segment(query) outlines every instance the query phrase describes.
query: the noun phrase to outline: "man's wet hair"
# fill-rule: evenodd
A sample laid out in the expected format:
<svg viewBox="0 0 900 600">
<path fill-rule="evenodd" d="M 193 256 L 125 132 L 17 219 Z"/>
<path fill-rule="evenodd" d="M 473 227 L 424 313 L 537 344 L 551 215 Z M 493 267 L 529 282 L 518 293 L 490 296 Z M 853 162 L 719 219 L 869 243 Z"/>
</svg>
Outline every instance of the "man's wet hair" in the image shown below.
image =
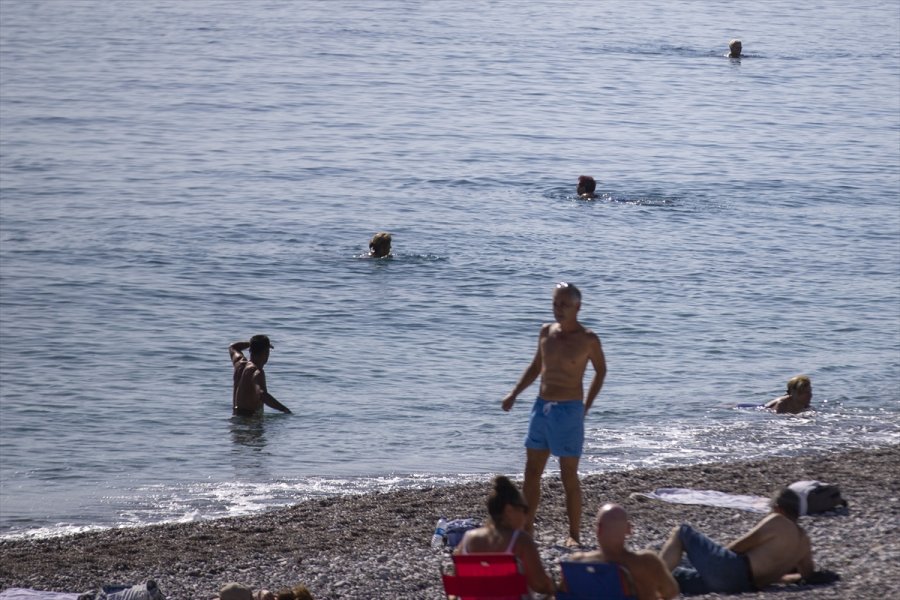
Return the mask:
<svg viewBox="0 0 900 600">
<path fill-rule="evenodd" d="M 805 375 L 797 375 L 789 380 L 787 384 L 787 390 L 788 394 L 800 392 L 810 387 L 811 381 L 809 377 Z"/>
<path fill-rule="evenodd" d="M 798 520 L 800 511 L 800 499 L 797 493 L 787 487 L 778 490 L 771 500 L 771 504 L 773 508 L 778 507 L 784 512 L 786 516 L 793 520 Z"/>
<path fill-rule="evenodd" d="M 251 337 L 250 342 L 250 350 L 251 354 L 259 354 L 273 347 L 268 336 L 260 334 Z"/>
<path fill-rule="evenodd" d="M 388 255 L 391 249 L 392 237 L 390 233 L 386 232 L 379 232 L 373 236 L 369 244 L 370 252 L 372 256 L 380 258 Z"/>
<path fill-rule="evenodd" d="M 594 178 L 590 176 L 583 175 L 578 178 L 577 193 L 582 194 L 594 194 L 596 187 L 596 182 Z"/>
<path fill-rule="evenodd" d="M 568 295 L 579 303 L 581 303 L 582 297 L 580 290 L 573 284 L 563 281 L 556 284 L 556 289 L 561 290 L 565 290 Z"/>
</svg>

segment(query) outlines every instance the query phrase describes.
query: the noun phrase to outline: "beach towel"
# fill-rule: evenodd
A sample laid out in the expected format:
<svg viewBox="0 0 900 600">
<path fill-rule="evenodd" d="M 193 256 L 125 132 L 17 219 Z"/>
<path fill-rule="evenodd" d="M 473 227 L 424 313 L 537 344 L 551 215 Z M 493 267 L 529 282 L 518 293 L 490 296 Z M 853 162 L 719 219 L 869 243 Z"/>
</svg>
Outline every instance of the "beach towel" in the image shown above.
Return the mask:
<svg viewBox="0 0 900 600">
<path fill-rule="evenodd" d="M 70 593 L 46 591 L 22 588 L 9 588 L 0 592 L 0 600 L 75 600 L 79 597 L 79 593 Z"/>
<path fill-rule="evenodd" d="M 758 513 L 767 513 L 770 509 L 770 502 L 768 498 L 761 496 L 731 494 L 723 492 L 710 490 L 697 490 L 682 488 L 659 488 L 650 493 L 632 493 L 632 497 L 644 497 L 679 504 L 691 504 L 730 508 Z"/>
</svg>

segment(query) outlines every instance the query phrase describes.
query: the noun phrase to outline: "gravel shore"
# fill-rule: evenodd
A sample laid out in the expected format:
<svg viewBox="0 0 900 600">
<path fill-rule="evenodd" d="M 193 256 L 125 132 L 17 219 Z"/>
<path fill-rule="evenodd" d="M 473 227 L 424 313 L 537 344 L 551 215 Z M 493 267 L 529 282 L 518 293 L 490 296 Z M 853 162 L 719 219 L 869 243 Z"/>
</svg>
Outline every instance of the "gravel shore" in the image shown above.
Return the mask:
<svg viewBox="0 0 900 600">
<path fill-rule="evenodd" d="M 277 589 L 299 583 L 307 584 L 315 599 L 443 599 L 439 567 L 450 561 L 445 553 L 430 550 L 429 539 L 437 517 L 484 517 L 487 483 L 307 501 L 288 508 L 249 517 L 103 531 L 49 539 L 0 541 L 0 588 L 21 587 L 76 593 L 110 583 L 137 583 L 153 577 L 169 599 L 212 599 L 223 582 L 237 581 L 255 588 Z M 590 475 L 583 480 L 585 504 L 581 541 L 593 545 L 591 521 L 598 505 L 609 500 L 625 505 L 634 523 L 633 548 L 658 548 L 672 528 L 685 520 L 720 542 L 730 541 L 750 528 L 762 515 L 729 509 L 671 504 L 630 496 L 662 487 L 684 487 L 769 496 L 777 487 L 807 478 L 838 484 L 850 505 L 847 513 L 801 518 L 813 544 L 816 566 L 838 572 L 843 580 L 823 587 L 771 586 L 764 591 L 740 596 L 775 600 L 900 598 L 900 446 L 813 456 Z M 558 562 L 567 531 L 562 488 L 556 475 L 545 478 L 537 525 L 537 539 L 544 561 L 554 578 L 559 578 Z"/>
</svg>

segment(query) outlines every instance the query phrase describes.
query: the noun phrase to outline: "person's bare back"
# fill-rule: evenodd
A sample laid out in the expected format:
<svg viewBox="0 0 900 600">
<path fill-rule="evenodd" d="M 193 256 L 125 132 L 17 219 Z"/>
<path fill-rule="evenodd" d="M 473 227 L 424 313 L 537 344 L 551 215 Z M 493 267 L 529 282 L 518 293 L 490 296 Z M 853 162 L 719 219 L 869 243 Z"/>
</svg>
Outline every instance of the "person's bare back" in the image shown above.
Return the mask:
<svg viewBox="0 0 900 600">
<path fill-rule="evenodd" d="M 783 576 L 796 570 L 803 574 L 809 574 L 813 569 L 811 555 L 811 543 L 805 531 L 787 517 L 773 512 L 765 517 L 754 529 L 728 546 L 734 552 L 746 555 L 750 562 L 756 586 L 760 588 L 780 580 Z"/>
<path fill-rule="evenodd" d="M 256 366 L 252 361 L 244 360 L 235 365 L 233 396 L 233 411 L 237 414 L 248 412 L 254 413 L 262 410 L 264 405 L 260 398 L 258 382 L 262 382 L 265 390 L 264 379 L 264 371 Z"/>
<path fill-rule="evenodd" d="M 655 600 L 672 598 L 672 592 L 676 593 L 677 586 L 662 561 L 653 551 L 643 550 L 636 553 L 628 552 L 629 556 L 619 562 L 631 572 L 636 590 L 638 600 Z"/>
<path fill-rule="evenodd" d="M 232 405 L 233 414 L 240 416 L 251 416 L 262 412 L 264 404 L 286 413 L 292 412 L 268 393 L 263 367 L 267 362 L 271 345 L 268 337 L 263 335 L 256 335 L 248 342 L 235 342 L 229 346 L 229 351 L 234 368 L 233 394 Z M 245 357 L 243 353 L 245 349 L 250 349 L 250 361 Z"/>
</svg>

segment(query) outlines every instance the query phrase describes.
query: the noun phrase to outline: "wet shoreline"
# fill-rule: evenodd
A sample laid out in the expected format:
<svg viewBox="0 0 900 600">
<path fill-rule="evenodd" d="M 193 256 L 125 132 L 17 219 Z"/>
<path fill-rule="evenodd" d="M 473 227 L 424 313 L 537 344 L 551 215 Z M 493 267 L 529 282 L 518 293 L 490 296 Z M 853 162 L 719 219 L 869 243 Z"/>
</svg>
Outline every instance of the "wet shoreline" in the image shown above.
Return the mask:
<svg viewBox="0 0 900 600">
<path fill-rule="evenodd" d="M 103 584 L 140 582 L 153 577 L 168 598 L 213 598 L 221 584 L 231 580 L 271 590 L 304 582 L 316 598 L 444 598 L 438 569 L 449 560 L 444 553 L 431 551 L 428 542 L 437 517 L 483 517 L 487 484 L 481 483 L 314 500 L 256 515 L 211 521 L 106 530 L 47 539 L 0 541 L 0 588 L 21 587 L 79 593 Z M 816 587 L 774 586 L 744 597 L 807 599 L 900 597 L 900 446 L 792 458 L 770 457 L 763 460 L 598 474 L 584 477 L 583 544 L 593 544 L 590 522 L 598 504 L 609 500 L 621 503 L 629 510 L 635 528 L 631 546 L 658 548 L 671 528 L 686 520 L 724 544 L 747 530 L 761 515 L 724 508 L 668 504 L 631 495 L 663 487 L 684 487 L 767 496 L 778 487 L 803 479 L 816 479 L 839 485 L 850 504 L 847 514 L 802 518 L 801 523 L 811 537 L 817 567 L 836 571 L 843 579 L 836 584 Z M 537 540 L 547 569 L 558 579 L 566 527 L 562 487 L 556 475 L 544 479 L 542 502 L 537 523 Z"/>
</svg>

